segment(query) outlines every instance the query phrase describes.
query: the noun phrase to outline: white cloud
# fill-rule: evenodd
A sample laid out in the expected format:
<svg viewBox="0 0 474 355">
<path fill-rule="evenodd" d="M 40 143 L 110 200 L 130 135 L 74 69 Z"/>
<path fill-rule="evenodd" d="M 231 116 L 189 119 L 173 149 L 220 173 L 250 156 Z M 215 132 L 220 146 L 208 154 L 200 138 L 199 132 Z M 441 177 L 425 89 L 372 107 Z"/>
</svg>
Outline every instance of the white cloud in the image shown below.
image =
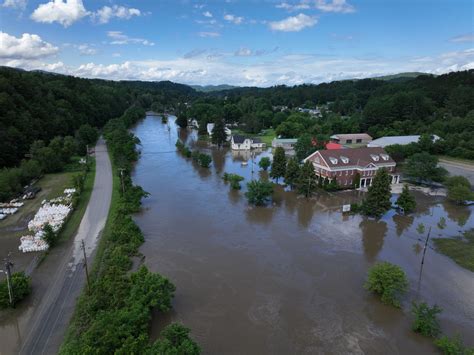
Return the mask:
<svg viewBox="0 0 474 355">
<path fill-rule="evenodd" d="M 67 27 L 89 14 L 84 7 L 82 0 L 54 0 L 44 4 L 40 4 L 32 14 L 31 17 L 35 22 L 50 23 L 57 22 L 66 27 Z"/>
<path fill-rule="evenodd" d="M 305 10 L 310 8 L 310 6 L 307 1 L 296 4 L 291 4 L 284 2 L 277 5 L 276 4 L 276 8 L 284 9 L 285 10 L 290 11 L 294 11 Z"/>
<path fill-rule="evenodd" d="M 107 36 L 113 40 L 109 43 L 112 44 L 116 45 L 135 44 L 141 44 L 147 46 L 153 46 L 156 44 L 155 43 L 145 39 L 140 38 L 136 38 L 130 37 L 124 34 L 120 31 L 107 31 Z"/>
<path fill-rule="evenodd" d="M 246 56 L 250 56 L 252 55 L 252 51 L 248 48 L 244 47 L 242 47 L 233 54 L 236 56 L 241 56 L 245 57 Z"/>
<path fill-rule="evenodd" d="M 225 21 L 232 22 L 232 23 L 237 24 L 237 25 L 242 23 L 244 19 L 243 17 L 239 17 L 232 14 L 227 14 L 223 17 Z"/>
<path fill-rule="evenodd" d="M 79 51 L 81 55 L 86 56 L 96 55 L 98 52 L 96 48 L 94 48 L 87 44 L 82 44 L 75 46 Z"/>
<path fill-rule="evenodd" d="M 203 16 L 210 18 L 214 17 L 213 16 L 211 12 L 209 11 L 205 11 L 204 13 L 203 11 Z"/>
<path fill-rule="evenodd" d="M 207 37 L 219 37 L 220 35 L 220 33 L 216 32 L 197 32 L 198 36 L 206 38 Z"/>
<path fill-rule="evenodd" d="M 112 57 L 116 58 L 121 57 L 121 54 L 117 52 L 115 53 L 114 54 L 113 52 Z"/>
<path fill-rule="evenodd" d="M 467 34 L 456 36 L 450 39 L 451 42 L 474 42 L 474 33 L 467 33 Z"/>
<path fill-rule="evenodd" d="M 289 17 L 280 21 L 269 22 L 269 26 L 272 30 L 276 31 L 291 32 L 295 32 L 300 31 L 305 28 L 314 26 L 318 22 L 316 18 L 301 13 L 297 15 Z"/>
<path fill-rule="evenodd" d="M 315 0 L 315 8 L 316 8 L 324 12 L 349 13 L 355 12 L 355 8 L 344 0 Z"/>
<path fill-rule="evenodd" d="M 142 14 L 140 10 L 135 8 L 128 8 L 123 6 L 113 5 L 112 7 L 106 6 L 103 7 L 96 12 L 91 15 L 98 23 L 103 24 L 108 23 L 112 18 L 125 19 L 129 19 L 135 16 L 141 16 Z"/>
<path fill-rule="evenodd" d="M 53 55 L 57 53 L 59 49 L 51 44 L 42 40 L 40 36 L 33 34 L 24 33 L 20 38 L 15 37 L 0 31 L 0 58 L 19 59 L 34 59 L 41 58 Z"/>
<path fill-rule="evenodd" d="M 1 6 L 6 8 L 10 8 L 23 10 L 26 8 L 27 0 L 4 0 L 4 1 Z"/>
</svg>

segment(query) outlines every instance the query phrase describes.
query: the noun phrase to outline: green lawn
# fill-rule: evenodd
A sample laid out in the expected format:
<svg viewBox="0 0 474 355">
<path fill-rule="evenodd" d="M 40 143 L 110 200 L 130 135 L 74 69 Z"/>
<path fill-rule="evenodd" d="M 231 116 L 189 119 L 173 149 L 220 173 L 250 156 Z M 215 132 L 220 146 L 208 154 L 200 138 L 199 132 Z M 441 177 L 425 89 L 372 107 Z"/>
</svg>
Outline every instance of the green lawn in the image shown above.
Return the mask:
<svg viewBox="0 0 474 355">
<path fill-rule="evenodd" d="M 437 157 L 441 160 L 443 160 L 455 163 L 460 163 L 468 165 L 474 166 L 474 160 L 471 160 L 459 158 L 447 156 L 441 156 L 441 155 Z"/>
<path fill-rule="evenodd" d="M 237 129 L 232 129 L 232 133 L 250 137 L 256 137 L 261 139 L 263 143 L 264 143 L 268 146 L 266 147 L 271 147 L 272 140 L 276 137 L 276 135 L 274 129 L 267 129 L 262 132 L 265 134 L 252 134 L 246 133 L 241 130 Z"/>
<path fill-rule="evenodd" d="M 474 229 L 470 229 L 472 230 L 467 231 L 461 236 L 454 238 L 435 238 L 433 239 L 436 249 L 440 252 L 446 255 L 452 259 L 458 264 L 463 267 L 473 272 L 474 272 Z"/>
</svg>

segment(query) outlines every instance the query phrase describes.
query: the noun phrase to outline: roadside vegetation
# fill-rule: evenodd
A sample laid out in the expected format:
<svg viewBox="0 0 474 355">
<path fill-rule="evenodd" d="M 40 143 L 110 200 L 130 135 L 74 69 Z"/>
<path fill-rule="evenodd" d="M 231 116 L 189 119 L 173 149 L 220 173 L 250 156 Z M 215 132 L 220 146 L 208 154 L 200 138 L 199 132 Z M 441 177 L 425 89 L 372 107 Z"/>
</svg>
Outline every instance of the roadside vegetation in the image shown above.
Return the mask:
<svg viewBox="0 0 474 355">
<path fill-rule="evenodd" d="M 158 309 L 161 313 L 171 310 L 171 301 L 174 295 L 175 287 L 169 280 L 158 274 L 150 272 L 145 266 L 141 266 L 137 271 L 131 272 L 132 263 L 131 257 L 138 255 L 138 248 L 144 241 L 143 235 L 130 215 L 140 210 L 141 199 L 148 195 L 141 187 L 133 185 L 130 174 L 133 162 L 137 160 L 138 153 L 135 147 L 139 140 L 126 129 L 145 115 L 144 110 L 138 107 L 131 107 L 120 118 L 109 121 L 104 130 L 115 170 L 113 198 L 108 220 L 102 237 L 91 277 L 90 289 L 85 290 L 79 300 L 64 343 L 59 352 L 63 354 L 80 354 L 92 352 L 102 354 L 110 353 L 137 354 L 142 353 L 197 354 L 201 351 L 188 335 L 189 330 L 178 324 L 165 328 L 160 337 L 154 344 L 149 344 L 148 326 L 151 319 L 151 309 Z M 117 171 L 123 168 L 123 194 Z"/>
</svg>

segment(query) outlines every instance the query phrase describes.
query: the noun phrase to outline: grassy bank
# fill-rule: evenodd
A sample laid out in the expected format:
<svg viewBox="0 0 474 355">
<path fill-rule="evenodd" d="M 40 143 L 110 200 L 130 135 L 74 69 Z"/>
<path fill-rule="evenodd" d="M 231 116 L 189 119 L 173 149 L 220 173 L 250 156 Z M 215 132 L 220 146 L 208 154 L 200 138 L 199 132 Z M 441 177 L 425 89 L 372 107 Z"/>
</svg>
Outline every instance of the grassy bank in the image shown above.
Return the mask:
<svg viewBox="0 0 474 355">
<path fill-rule="evenodd" d="M 436 249 L 440 252 L 446 255 L 452 259 L 458 264 L 463 267 L 473 272 L 474 272 L 474 229 L 464 232 L 464 234 L 455 238 L 435 238 L 433 239 Z"/>
<path fill-rule="evenodd" d="M 266 129 L 263 134 L 252 134 L 246 133 L 241 130 L 237 129 L 232 129 L 232 134 L 236 134 L 254 138 L 260 138 L 264 144 L 265 143 L 267 147 L 271 147 L 272 140 L 276 137 L 276 135 L 274 129 L 269 128 L 271 129 Z"/>
</svg>

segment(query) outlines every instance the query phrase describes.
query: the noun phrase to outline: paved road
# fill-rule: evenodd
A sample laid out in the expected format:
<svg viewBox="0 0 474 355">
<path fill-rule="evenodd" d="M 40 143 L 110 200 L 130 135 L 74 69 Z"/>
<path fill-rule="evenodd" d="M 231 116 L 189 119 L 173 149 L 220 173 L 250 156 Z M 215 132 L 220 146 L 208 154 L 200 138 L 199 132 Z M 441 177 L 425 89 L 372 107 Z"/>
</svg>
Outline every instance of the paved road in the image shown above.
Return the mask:
<svg viewBox="0 0 474 355">
<path fill-rule="evenodd" d="M 96 172 L 94 185 L 89 204 L 84 215 L 73 243 L 52 277 L 54 278 L 52 285 L 45 294 L 30 322 L 30 328 L 25 337 L 21 347 L 20 354 L 54 354 L 58 352 L 76 304 L 76 300 L 85 284 L 85 274 L 83 268 L 83 253 L 81 249 L 81 241 L 84 240 L 89 264 L 94 255 L 99 235 L 105 225 L 110 205 L 112 193 L 112 170 L 105 143 L 101 138 L 95 147 L 96 163 Z"/>
<path fill-rule="evenodd" d="M 474 165 L 472 165 L 460 162 L 453 161 L 442 159 L 440 159 L 439 164 L 441 166 L 448 170 L 448 172 L 452 175 L 460 175 L 465 177 L 470 181 L 473 186 L 474 184 Z"/>
</svg>

